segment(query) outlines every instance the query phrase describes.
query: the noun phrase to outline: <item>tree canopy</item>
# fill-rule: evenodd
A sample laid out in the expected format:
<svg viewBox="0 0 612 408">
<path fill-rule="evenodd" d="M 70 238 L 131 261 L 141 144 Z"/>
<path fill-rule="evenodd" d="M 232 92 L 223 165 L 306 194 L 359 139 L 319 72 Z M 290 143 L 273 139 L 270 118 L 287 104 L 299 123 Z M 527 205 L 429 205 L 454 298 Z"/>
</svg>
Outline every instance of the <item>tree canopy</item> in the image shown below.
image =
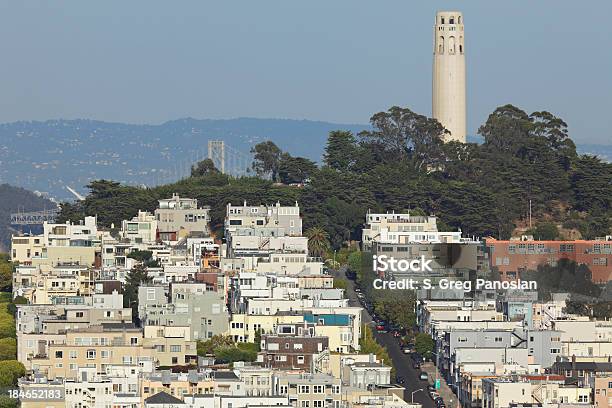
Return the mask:
<svg viewBox="0 0 612 408">
<path fill-rule="evenodd" d="M 320 168 L 305 158 L 293 157 L 268 140 L 253 146 L 255 177 L 236 178 L 210 171 L 195 171 L 193 176 L 174 183 L 153 188 L 139 188 L 105 180 L 93 181 L 88 187 L 91 191 L 84 201 L 62 205 L 61 220 L 76 220 L 86 215 L 97 214 L 100 224 L 109 226 L 135 216 L 138 210 L 154 210 L 159 199 L 170 197 L 173 192 L 198 199 L 201 204 L 211 206 L 212 228 L 221 237 L 226 205 L 230 202 L 276 203 L 287 205 L 299 202 L 302 208 L 304 231 L 314 227 L 322 228 L 328 235 L 331 248 L 338 249 L 350 241 L 359 240 L 366 211 L 422 209 L 425 214 L 435 214 L 443 228 L 460 229 L 465 235 L 508 239 L 517 226 L 527 225 L 530 202 L 534 224 L 548 222 L 576 229 L 587 239 L 609 234 L 611 225 L 612 165 L 592 156 L 578 156 L 564 120 L 546 111 L 528 113 L 512 105 L 505 105 L 496 109 L 479 129 L 484 143 L 441 143 L 446 131 L 437 121 L 401 107 L 392 107 L 387 111 L 374 114 L 371 119 L 371 130 L 356 135 L 341 130 L 330 132 Z M 210 165 L 198 164 L 196 168 L 210 169 Z M 287 184 L 302 184 L 301 189 Z"/>
</svg>

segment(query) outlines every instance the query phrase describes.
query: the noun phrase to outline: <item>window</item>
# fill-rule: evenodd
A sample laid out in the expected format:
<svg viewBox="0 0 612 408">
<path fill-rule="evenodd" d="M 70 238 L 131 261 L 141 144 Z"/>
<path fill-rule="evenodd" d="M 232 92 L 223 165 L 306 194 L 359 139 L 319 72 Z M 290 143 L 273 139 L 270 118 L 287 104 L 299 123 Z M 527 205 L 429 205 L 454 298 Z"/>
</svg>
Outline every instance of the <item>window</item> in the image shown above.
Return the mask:
<svg viewBox="0 0 612 408">
<path fill-rule="evenodd" d="M 181 352 L 181 345 L 171 345 L 170 347 L 170 351 L 173 352 Z"/>
<path fill-rule="evenodd" d="M 155 295 L 155 288 L 147 288 L 147 300 L 150 301 L 155 300 L 156 296 Z"/>
<path fill-rule="evenodd" d="M 297 364 L 304 364 L 304 356 L 298 356 L 297 359 Z"/>
<path fill-rule="evenodd" d="M 310 406 L 310 401 L 306 401 L 308 400 L 304 401 L 301 401 L 301 408 L 309 408 Z"/>
<path fill-rule="evenodd" d="M 86 358 L 89 359 L 95 359 L 96 357 L 96 350 L 94 349 L 88 349 L 86 353 Z"/>
<path fill-rule="evenodd" d="M 313 407 L 316 408 L 323 408 L 323 401 L 321 400 L 316 400 L 314 401 L 313 402 Z"/>
<path fill-rule="evenodd" d="M 313 388 L 313 393 L 320 394 L 324 393 L 324 387 L 321 385 L 314 385 Z"/>
<path fill-rule="evenodd" d="M 133 345 L 137 345 L 138 343 L 138 338 L 136 337 L 132 337 L 130 340 L 130 344 Z"/>
<path fill-rule="evenodd" d="M 300 385 L 299 388 L 299 393 L 303 394 L 310 393 L 310 386 L 308 385 Z"/>
<path fill-rule="evenodd" d="M 84 312 L 76 312 L 76 316 L 77 318 L 81 318 L 84 317 Z"/>
<path fill-rule="evenodd" d="M 72 359 L 76 359 L 77 357 L 77 351 L 73 350 L 69 351 L 69 358 Z"/>
</svg>

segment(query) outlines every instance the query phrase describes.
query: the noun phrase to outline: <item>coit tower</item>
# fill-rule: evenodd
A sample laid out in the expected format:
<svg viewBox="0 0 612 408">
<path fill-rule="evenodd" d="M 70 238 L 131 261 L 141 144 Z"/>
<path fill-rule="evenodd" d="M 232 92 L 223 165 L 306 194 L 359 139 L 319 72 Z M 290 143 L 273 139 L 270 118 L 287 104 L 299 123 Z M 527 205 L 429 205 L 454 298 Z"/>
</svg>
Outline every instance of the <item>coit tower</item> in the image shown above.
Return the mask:
<svg viewBox="0 0 612 408">
<path fill-rule="evenodd" d="M 432 114 L 450 133 L 445 136 L 444 142 L 453 141 L 466 142 L 466 92 L 464 28 L 462 12 L 453 11 L 441 11 L 436 14 L 434 29 L 432 105 Z"/>
</svg>

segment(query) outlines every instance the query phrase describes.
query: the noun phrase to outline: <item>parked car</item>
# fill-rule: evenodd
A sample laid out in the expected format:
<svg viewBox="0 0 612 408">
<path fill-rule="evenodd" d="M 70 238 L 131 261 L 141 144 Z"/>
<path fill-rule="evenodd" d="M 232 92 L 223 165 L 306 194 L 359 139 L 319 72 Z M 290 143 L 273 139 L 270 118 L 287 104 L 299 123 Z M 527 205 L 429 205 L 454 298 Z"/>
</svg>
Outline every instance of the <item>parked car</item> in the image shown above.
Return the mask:
<svg viewBox="0 0 612 408">
<path fill-rule="evenodd" d="M 438 398 L 440 398 L 440 396 L 435 390 L 433 391 L 429 391 L 429 395 L 431 399 L 435 401 Z"/>
<path fill-rule="evenodd" d="M 396 376 L 396 383 L 399 384 L 404 384 L 405 382 L 405 381 L 404 377 L 400 376 Z"/>
<path fill-rule="evenodd" d="M 429 378 L 427 373 L 425 372 L 421 372 L 419 376 L 419 379 L 422 381 L 428 381 Z"/>
<path fill-rule="evenodd" d="M 403 347 L 402 350 L 404 354 L 410 354 L 411 352 L 411 350 L 409 348 L 405 347 Z"/>
</svg>

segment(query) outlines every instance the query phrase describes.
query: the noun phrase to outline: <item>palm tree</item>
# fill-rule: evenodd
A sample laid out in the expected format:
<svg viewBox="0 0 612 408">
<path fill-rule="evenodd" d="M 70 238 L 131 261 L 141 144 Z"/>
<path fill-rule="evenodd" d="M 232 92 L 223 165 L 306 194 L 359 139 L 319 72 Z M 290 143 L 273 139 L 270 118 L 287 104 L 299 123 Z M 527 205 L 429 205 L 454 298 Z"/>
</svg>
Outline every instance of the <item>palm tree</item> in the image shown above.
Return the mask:
<svg viewBox="0 0 612 408">
<path fill-rule="evenodd" d="M 330 248 L 329 235 L 323 228 L 318 226 L 310 227 L 306 232 L 306 236 L 308 237 L 308 247 L 310 255 L 318 257 L 323 257 Z"/>
</svg>

